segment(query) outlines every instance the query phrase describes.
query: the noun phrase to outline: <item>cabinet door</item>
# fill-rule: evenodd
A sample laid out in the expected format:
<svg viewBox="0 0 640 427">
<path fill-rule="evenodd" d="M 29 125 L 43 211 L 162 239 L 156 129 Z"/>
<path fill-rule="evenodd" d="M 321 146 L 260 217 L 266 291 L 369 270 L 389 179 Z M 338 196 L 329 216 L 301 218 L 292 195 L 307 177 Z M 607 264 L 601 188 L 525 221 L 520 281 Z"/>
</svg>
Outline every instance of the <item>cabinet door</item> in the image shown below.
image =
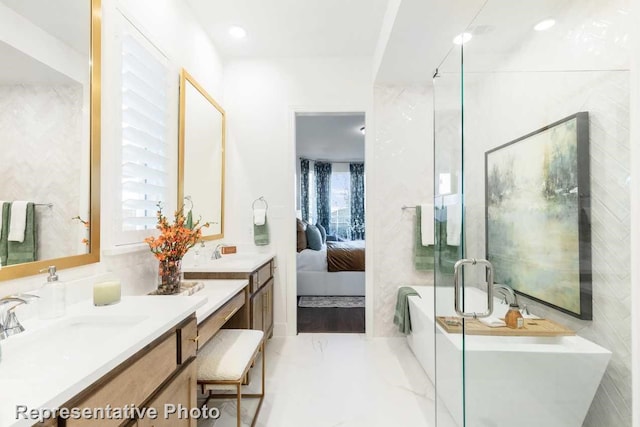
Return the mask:
<svg viewBox="0 0 640 427">
<path fill-rule="evenodd" d="M 197 408 L 197 373 L 196 369 L 197 365 L 193 359 L 170 383 L 166 385 L 163 389 L 147 406 L 147 408 L 155 408 L 158 415 L 156 419 L 144 418 L 137 421 L 137 427 L 195 427 L 197 424 L 197 419 L 188 419 L 188 411 L 192 408 Z M 187 411 L 187 417 L 184 417 L 185 413 L 180 414 L 179 408 Z"/>
<path fill-rule="evenodd" d="M 272 279 L 265 285 L 264 289 L 263 302 L 264 307 L 263 326 L 263 330 L 266 334 L 270 333 L 273 326 L 274 320 L 274 311 L 273 307 L 274 295 L 274 280 Z"/>
<path fill-rule="evenodd" d="M 251 329 L 258 330 L 264 330 L 264 306 L 263 302 L 264 288 L 252 296 L 251 301 L 252 316 L 251 323 Z"/>
</svg>

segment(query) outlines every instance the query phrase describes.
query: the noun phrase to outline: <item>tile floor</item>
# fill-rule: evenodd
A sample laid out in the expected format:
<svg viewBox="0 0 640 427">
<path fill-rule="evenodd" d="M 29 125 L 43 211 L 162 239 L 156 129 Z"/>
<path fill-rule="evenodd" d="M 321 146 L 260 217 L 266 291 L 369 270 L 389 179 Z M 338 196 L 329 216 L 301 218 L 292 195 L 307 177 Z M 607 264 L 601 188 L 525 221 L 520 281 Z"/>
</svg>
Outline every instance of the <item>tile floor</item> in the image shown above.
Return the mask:
<svg viewBox="0 0 640 427">
<path fill-rule="evenodd" d="M 387 427 L 391 426 L 414 427 L 434 427 L 434 387 L 413 355 L 404 338 L 384 338 L 368 339 L 362 334 L 301 334 L 295 337 L 272 338 L 267 347 L 267 372 L 266 385 L 267 393 L 256 425 L 260 427 Z M 219 420 L 199 421 L 199 427 L 235 427 L 235 401 L 209 403 L 220 408 L 223 415 Z M 244 399 L 243 404 L 243 425 L 249 425 L 256 406 L 252 399 Z M 251 391 L 259 390 L 259 370 L 254 369 Z"/>
</svg>

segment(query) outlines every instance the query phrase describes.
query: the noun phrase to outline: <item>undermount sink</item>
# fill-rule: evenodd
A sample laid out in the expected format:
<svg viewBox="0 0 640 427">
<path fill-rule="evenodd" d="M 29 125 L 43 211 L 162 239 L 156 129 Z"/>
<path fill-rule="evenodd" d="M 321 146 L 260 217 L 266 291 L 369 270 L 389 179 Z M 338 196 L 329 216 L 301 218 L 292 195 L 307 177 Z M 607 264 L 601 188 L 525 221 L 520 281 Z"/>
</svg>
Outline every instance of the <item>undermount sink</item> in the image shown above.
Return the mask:
<svg viewBox="0 0 640 427">
<path fill-rule="evenodd" d="M 71 317 L 62 323 L 70 328 L 98 328 L 102 330 L 107 329 L 117 329 L 134 326 L 147 318 L 147 316 L 137 315 L 124 316 L 108 315 L 84 315 Z"/>
<path fill-rule="evenodd" d="M 71 316 L 51 323 L 50 325 L 33 330 L 27 330 L 2 341 L 2 363 L 3 367 L 13 363 L 18 363 L 22 366 L 31 362 L 35 365 L 41 354 L 47 354 L 49 360 L 61 359 L 72 360 L 77 354 L 81 354 L 80 349 L 84 347 L 102 345 L 116 338 L 148 318 L 142 315 L 96 315 Z"/>
</svg>

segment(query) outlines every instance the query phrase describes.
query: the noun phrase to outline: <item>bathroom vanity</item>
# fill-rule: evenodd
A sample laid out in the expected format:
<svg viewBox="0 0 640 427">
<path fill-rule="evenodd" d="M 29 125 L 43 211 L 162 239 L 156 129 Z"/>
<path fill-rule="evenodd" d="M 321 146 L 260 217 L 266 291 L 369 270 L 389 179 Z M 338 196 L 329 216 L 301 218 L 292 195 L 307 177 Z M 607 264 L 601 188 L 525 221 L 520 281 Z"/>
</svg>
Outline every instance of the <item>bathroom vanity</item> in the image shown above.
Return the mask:
<svg viewBox="0 0 640 427">
<path fill-rule="evenodd" d="M 54 321 L 28 320 L 23 322 L 27 330 L 2 342 L 2 360 L 0 366 L 0 426 L 30 426 L 38 422 L 32 418 L 16 420 L 16 412 L 19 405 L 29 411 L 34 410 L 66 408 L 105 408 L 108 403 L 111 408 L 111 419 L 50 419 L 41 424 L 48 426 L 115 426 L 122 425 L 139 426 L 196 426 L 195 421 L 172 414 L 165 420 L 165 409 L 180 405 L 186 408 L 197 408 L 196 395 L 196 350 L 203 345 L 244 305 L 248 290 L 248 280 L 205 281 L 205 288 L 191 296 L 151 296 L 125 297 L 120 303 L 111 306 L 95 307 L 89 300 L 70 306 L 67 315 Z M 115 408 L 124 408 L 128 406 L 140 411 L 155 408 L 158 412 L 157 420 L 135 416 L 115 419 Z"/>
<path fill-rule="evenodd" d="M 185 279 L 190 280 L 215 279 L 243 279 L 248 280 L 249 284 L 244 307 L 237 312 L 227 323 L 228 327 L 242 328 L 243 323 L 248 321 L 251 329 L 262 330 L 268 338 L 273 335 L 274 319 L 274 280 L 275 260 L 273 253 L 239 253 L 225 256 L 216 260 L 208 260 L 195 265 L 187 259 L 183 269 Z"/>
</svg>

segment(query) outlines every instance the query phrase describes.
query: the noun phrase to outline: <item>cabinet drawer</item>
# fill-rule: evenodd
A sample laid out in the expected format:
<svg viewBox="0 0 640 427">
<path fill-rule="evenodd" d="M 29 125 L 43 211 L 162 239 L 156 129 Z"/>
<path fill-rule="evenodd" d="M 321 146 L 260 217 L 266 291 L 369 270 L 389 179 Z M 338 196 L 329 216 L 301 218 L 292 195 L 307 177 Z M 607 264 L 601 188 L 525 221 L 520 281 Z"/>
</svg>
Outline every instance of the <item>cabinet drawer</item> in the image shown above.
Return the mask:
<svg viewBox="0 0 640 427">
<path fill-rule="evenodd" d="M 186 362 L 191 358 L 196 356 L 197 346 L 197 341 L 199 340 L 197 322 L 194 317 L 177 329 L 178 337 L 178 364 L 182 364 Z"/>
<path fill-rule="evenodd" d="M 176 369 L 177 340 L 175 333 L 171 334 L 141 357 L 132 363 L 117 375 L 102 385 L 94 392 L 87 397 L 69 406 L 83 408 L 103 408 L 108 404 L 112 407 L 122 408 L 126 405 L 135 405 L 139 407 Z M 108 419 L 69 419 L 65 421 L 67 427 L 82 426 L 100 427 L 105 426 L 119 426 L 124 420 Z"/>
<path fill-rule="evenodd" d="M 245 303 L 245 293 L 241 291 L 237 294 L 215 313 L 208 318 L 199 325 L 198 330 L 199 339 L 198 340 L 198 349 L 203 347 L 220 329 L 224 323 L 230 319 Z"/>
<path fill-rule="evenodd" d="M 263 286 L 272 277 L 272 273 L 271 262 L 269 262 L 258 270 L 258 288 Z"/>
<path fill-rule="evenodd" d="M 258 272 L 255 272 L 250 275 L 250 293 L 253 295 L 259 288 Z"/>
</svg>

